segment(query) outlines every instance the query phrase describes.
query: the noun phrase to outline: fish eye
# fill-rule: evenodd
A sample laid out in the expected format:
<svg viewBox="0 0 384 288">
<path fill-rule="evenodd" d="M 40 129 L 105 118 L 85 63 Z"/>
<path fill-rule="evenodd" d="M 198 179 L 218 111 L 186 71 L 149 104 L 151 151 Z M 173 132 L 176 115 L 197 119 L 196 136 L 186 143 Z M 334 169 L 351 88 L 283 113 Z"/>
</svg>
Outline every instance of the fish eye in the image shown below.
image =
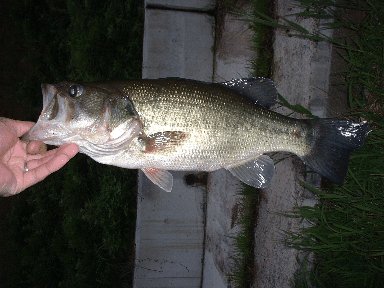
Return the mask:
<svg viewBox="0 0 384 288">
<path fill-rule="evenodd" d="M 82 95 L 84 90 L 83 86 L 78 84 L 75 84 L 70 86 L 68 92 L 71 97 L 77 97 Z"/>
</svg>

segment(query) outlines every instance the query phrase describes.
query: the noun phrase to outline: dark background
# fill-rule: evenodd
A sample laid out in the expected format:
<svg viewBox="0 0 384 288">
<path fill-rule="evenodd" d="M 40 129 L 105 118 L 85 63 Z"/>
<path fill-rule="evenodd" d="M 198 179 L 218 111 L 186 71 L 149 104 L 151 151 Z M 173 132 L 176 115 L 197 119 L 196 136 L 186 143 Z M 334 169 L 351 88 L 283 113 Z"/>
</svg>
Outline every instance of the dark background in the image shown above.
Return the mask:
<svg viewBox="0 0 384 288">
<path fill-rule="evenodd" d="M 0 199 L 0 287 L 131 287 L 134 256 L 134 236 L 136 209 L 136 171 L 101 165 L 83 155 L 77 155 L 68 165 L 39 184 L 14 197 Z M 0 2 L 0 68 L 0 117 L 36 121 L 41 111 L 42 99 L 40 84 L 44 82 L 53 83 L 65 80 L 97 81 L 136 78 L 141 78 L 143 20 L 143 1 L 130 0 L 120 1 L 33 0 L 17 1 L 5 0 Z"/>
</svg>

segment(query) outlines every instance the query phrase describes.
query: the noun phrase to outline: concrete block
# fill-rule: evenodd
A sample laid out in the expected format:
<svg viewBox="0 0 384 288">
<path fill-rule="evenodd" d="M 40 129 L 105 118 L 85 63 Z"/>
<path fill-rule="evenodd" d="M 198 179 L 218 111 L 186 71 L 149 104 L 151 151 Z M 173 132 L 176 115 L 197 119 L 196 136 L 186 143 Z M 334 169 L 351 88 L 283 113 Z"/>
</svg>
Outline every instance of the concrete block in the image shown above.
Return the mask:
<svg viewBox="0 0 384 288">
<path fill-rule="evenodd" d="M 251 47 L 252 47 L 252 32 L 249 27 L 249 22 L 236 16 L 227 13 L 224 17 L 223 24 L 220 31 L 220 36 L 217 40 L 217 46 L 215 56 L 215 61 L 214 82 L 221 82 L 237 78 L 249 77 L 252 71 L 251 62 L 256 58 L 256 54 Z"/>
<path fill-rule="evenodd" d="M 206 228 L 204 260 L 203 283 L 202 288 L 211 288 L 209 287 L 221 288 L 232 287 L 228 276 L 233 274 L 235 249 L 234 240 L 240 228 L 237 221 L 239 214 L 239 200 L 242 184 L 237 179 L 224 169 L 210 173 L 208 184 L 207 199 L 207 205 Z"/>
<path fill-rule="evenodd" d="M 254 287 L 279 287 L 290 288 L 293 280 L 294 274 L 298 268 L 297 258 L 299 254 L 297 250 L 286 246 L 285 242 L 286 232 L 297 232 L 301 227 L 300 219 L 288 217 L 283 213 L 290 213 L 294 207 L 301 205 L 300 199 L 304 189 L 297 181 L 297 175 L 303 174 L 300 170 L 303 166 L 298 158 L 291 157 L 278 163 L 276 166 L 275 174 L 272 180 L 271 186 L 264 190 L 259 205 L 258 219 L 255 231 L 255 261 L 256 271 Z"/>
<path fill-rule="evenodd" d="M 206 198 L 206 192 L 200 187 L 194 187 L 186 186 L 183 179 L 186 172 L 172 172 L 174 179 L 174 185 L 171 193 L 167 193 L 153 184 L 140 172 L 139 177 L 136 235 L 136 259 L 134 275 L 134 287 L 201 287 L 205 216 L 204 210 Z M 213 68 L 214 18 L 208 14 L 182 11 L 170 11 L 159 9 L 146 9 L 145 15 L 143 53 L 143 78 L 179 77 L 207 81 L 212 81 Z M 160 1 L 165 5 L 179 3 L 183 8 L 203 9 L 208 1 Z M 155 4 L 156 0 L 146 2 Z"/>
<path fill-rule="evenodd" d="M 286 232 L 294 233 L 309 225 L 299 219 L 284 216 L 284 213 L 290 213 L 296 207 L 304 205 L 315 205 L 316 199 L 298 183 L 297 179 L 304 179 L 304 164 L 297 157 L 291 156 L 277 164 L 271 187 L 265 190 L 265 197 L 262 197 L 259 206 L 258 222 L 255 231 L 255 262 L 257 270 L 254 283 L 254 287 L 291 287 L 295 272 L 299 267 L 298 261 L 303 258 L 304 252 L 285 246 Z M 274 44 L 274 80 L 280 94 L 292 104 L 299 104 L 307 108 L 318 116 L 324 117 L 326 113 L 326 106 L 329 84 L 331 52 L 331 45 L 322 42 L 316 43 L 309 40 L 296 37 L 290 37 L 289 32 L 282 29 L 276 29 Z M 294 15 L 300 10 L 295 1 L 286 1 L 280 0 L 275 2 L 277 15 L 285 17 L 311 31 L 318 31 L 323 23 L 310 19 L 305 19 Z M 284 109 L 278 109 L 279 113 L 286 114 L 290 112 Z M 300 118 L 304 116 L 295 113 L 292 117 Z M 318 179 L 313 178 L 310 183 L 318 182 Z"/>
<path fill-rule="evenodd" d="M 233 287 L 228 276 L 233 275 L 234 267 L 235 244 L 234 243 L 239 227 L 236 220 L 240 213 L 239 200 L 242 185 L 240 181 L 228 172 L 223 169 L 210 173 L 208 186 L 207 199 L 206 233 L 204 259 L 203 283 L 202 288 L 208 288 L 213 287 L 220 288 Z M 249 77 L 251 72 L 250 67 L 251 61 L 255 59 L 255 53 L 251 48 L 252 31 L 249 28 L 249 23 L 234 15 L 226 14 L 224 18 L 217 41 L 215 57 L 214 82 L 222 82 L 236 78 Z M 241 7 L 246 11 L 248 7 Z"/>
<path fill-rule="evenodd" d="M 172 172 L 174 179 L 174 184 L 172 192 L 168 193 L 162 190 L 149 181 L 143 173 L 139 173 L 136 236 L 136 255 L 134 277 L 134 287 L 138 288 L 157 287 L 200 287 L 201 280 L 204 236 L 204 210 L 205 192 L 202 188 L 186 186 L 183 181 L 184 172 Z"/>
<path fill-rule="evenodd" d="M 147 0 L 145 1 L 146 7 L 148 7 L 155 6 L 164 8 L 177 9 L 183 10 L 206 11 L 210 11 L 214 9 L 216 4 L 216 1 L 212 0 Z"/>
<path fill-rule="evenodd" d="M 289 33 L 282 29 L 276 29 L 275 33 L 274 50 L 274 80 L 280 93 L 292 104 L 300 104 L 307 108 L 315 115 L 321 117 L 326 117 L 326 103 L 328 100 L 328 96 L 332 48 L 331 44 L 327 42 L 314 42 L 310 40 L 296 37 L 290 37 Z M 310 32 L 315 32 L 320 30 L 325 23 L 314 19 L 306 19 L 299 17 L 293 15 L 301 11 L 295 1 L 285 1 L 281 0 L 276 2 L 276 13 L 302 26 Z M 331 37 L 333 33 L 331 29 L 322 31 L 326 36 Z"/>
<path fill-rule="evenodd" d="M 177 77 L 201 80 L 206 81 L 212 81 L 213 65 L 214 29 L 214 17 L 205 14 L 186 12 L 170 11 L 151 9 L 147 9 L 145 15 L 145 21 L 143 49 L 143 78 Z"/>
</svg>

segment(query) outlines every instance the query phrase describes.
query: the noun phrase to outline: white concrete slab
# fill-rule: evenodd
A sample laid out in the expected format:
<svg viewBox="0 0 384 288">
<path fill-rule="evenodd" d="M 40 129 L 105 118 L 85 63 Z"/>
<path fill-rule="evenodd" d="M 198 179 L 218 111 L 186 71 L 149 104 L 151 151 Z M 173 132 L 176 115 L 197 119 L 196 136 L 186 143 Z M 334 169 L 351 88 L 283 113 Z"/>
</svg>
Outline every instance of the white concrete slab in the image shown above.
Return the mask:
<svg viewBox="0 0 384 288">
<path fill-rule="evenodd" d="M 201 283 L 205 217 L 205 210 L 206 192 L 200 187 L 191 187 L 184 184 L 183 178 L 186 172 L 172 172 L 174 179 L 174 185 L 171 193 L 167 193 L 153 184 L 140 172 L 139 177 L 136 237 L 136 259 L 134 275 L 134 287 L 200 287 Z M 181 77 L 206 81 L 212 81 L 213 66 L 214 20 L 212 16 L 198 13 L 152 9 L 146 9 L 143 50 L 143 78 Z M 178 1 L 185 6 L 188 2 Z"/>
<path fill-rule="evenodd" d="M 287 247 L 285 242 L 286 232 L 296 232 L 300 227 L 300 220 L 288 217 L 283 214 L 291 213 L 293 207 L 301 205 L 301 195 L 304 193 L 302 187 L 298 184 L 297 177 L 304 172 L 299 169 L 303 167 L 298 159 L 291 157 L 277 164 L 274 177 L 271 186 L 263 191 L 263 196 L 260 201 L 258 217 L 255 232 L 255 267 L 256 273 L 255 278 L 254 287 L 263 287 L 267 288 L 272 287 L 292 287 L 291 283 L 294 274 L 298 268 L 296 258 L 298 254 L 297 250 L 293 249 Z"/>
<path fill-rule="evenodd" d="M 297 34 L 297 31 L 287 31 L 279 29 L 275 31 L 274 52 L 274 66 L 273 77 L 279 91 L 283 96 L 293 104 L 299 104 L 304 106 L 317 116 L 322 117 L 326 116 L 326 104 L 328 96 L 332 47 L 328 42 L 314 42 L 309 40 L 296 37 L 291 37 L 288 33 Z M 320 30 L 324 23 L 311 19 L 303 19 L 302 17 L 288 16 L 300 11 L 297 1 L 293 0 L 279 0 L 276 4 L 276 14 L 284 17 L 301 25 L 309 31 L 315 32 Z M 332 36 L 332 29 L 322 31 L 328 36 Z"/>
<path fill-rule="evenodd" d="M 198 187 L 184 186 L 182 172 L 171 172 L 174 176 L 174 187 L 171 193 L 165 192 L 153 184 L 141 172 L 139 178 L 136 235 L 136 256 L 134 276 L 134 287 L 140 288 L 149 287 L 200 287 L 201 280 L 204 233 L 204 211 L 205 191 Z"/>
<path fill-rule="evenodd" d="M 177 9 L 188 10 L 209 11 L 213 9 L 214 9 L 216 4 L 214 0 L 147 0 L 145 1 L 146 7 L 153 5 L 151 6 L 157 6 L 165 8 Z"/>
<path fill-rule="evenodd" d="M 226 171 L 224 169 L 210 173 L 208 184 L 207 203 L 205 250 L 203 277 L 203 283 L 202 287 L 207 288 L 213 287 L 217 288 L 224 287 L 230 287 L 230 280 L 228 276 L 233 275 L 234 268 L 235 242 L 235 238 L 239 231 L 239 227 L 236 221 L 238 214 L 238 206 L 240 198 L 240 193 L 242 188 L 241 184 L 236 178 Z"/>
<path fill-rule="evenodd" d="M 234 273 L 235 238 L 239 231 L 239 227 L 236 221 L 238 214 L 240 195 L 242 187 L 240 181 L 225 170 L 220 170 L 209 174 L 207 200 L 207 211 L 204 266 L 202 287 L 210 288 L 211 287 L 220 288 L 231 287 L 229 276 Z M 249 28 L 249 22 L 245 21 L 237 16 L 227 13 L 224 17 L 222 27 L 219 27 L 220 31 L 220 36 L 216 41 L 214 78 L 214 82 L 221 82 L 237 78 L 247 77 L 251 75 L 250 67 L 252 59 L 255 59 L 255 53 L 251 48 L 252 31 Z M 248 6 L 243 6 L 242 9 L 247 10 Z"/>
<path fill-rule="evenodd" d="M 212 81 L 213 65 L 214 29 L 214 18 L 208 14 L 151 9 L 146 9 L 143 49 L 143 78 L 177 77 L 207 81 Z"/>
</svg>

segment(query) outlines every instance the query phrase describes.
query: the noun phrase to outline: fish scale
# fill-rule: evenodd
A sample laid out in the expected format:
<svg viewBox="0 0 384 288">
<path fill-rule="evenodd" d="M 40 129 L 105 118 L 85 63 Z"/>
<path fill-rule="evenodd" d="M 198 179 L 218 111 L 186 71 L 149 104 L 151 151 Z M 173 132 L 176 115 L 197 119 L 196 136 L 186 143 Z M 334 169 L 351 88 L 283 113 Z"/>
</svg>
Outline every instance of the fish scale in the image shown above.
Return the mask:
<svg viewBox="0 0 384 288">
<path fill-rule="evenodd" d="M 132 162 L 138 163 L 135 156 L 139 159 L 145 158 L 144 163 L 148 161 L 154 166 L 173 170 L 205 170 L 209 171 L 240 163 L 263 153 L 273 151 L 288 151 L 298 154 L 303 155 L 307 149 L 305 136 L 300 139 L 289 135 L 289 130 L 302 129 L 304 135 L 306 127 L 297 120 L 283 116 L 254 105 L 247 99 L 223 87 L 214 84 L 198 90 L 199 82 L 179 80 L 167 80 L 167 84 L 162 80 L 153 80 L 153 85 L 148 86 L 145 81 L 130 86 L 126 84 L 122 90 L 135 104 L 135 108 L 144 124 L 144 132 L 148 135 L 161 131 L 185 131 L 188 135 L 188 140 L 176 147 L 171 151 L 164 151 L 164 156 L 160 153 L 144 155 L 140 150 L 129 156 Z M 277 130 L 286 133 L 277 135 L 273 132 Z M 166 86 L 159 89 L 158 85 Z M 269 122 L 267 126 L 264 122 Z"/>
</svg>

